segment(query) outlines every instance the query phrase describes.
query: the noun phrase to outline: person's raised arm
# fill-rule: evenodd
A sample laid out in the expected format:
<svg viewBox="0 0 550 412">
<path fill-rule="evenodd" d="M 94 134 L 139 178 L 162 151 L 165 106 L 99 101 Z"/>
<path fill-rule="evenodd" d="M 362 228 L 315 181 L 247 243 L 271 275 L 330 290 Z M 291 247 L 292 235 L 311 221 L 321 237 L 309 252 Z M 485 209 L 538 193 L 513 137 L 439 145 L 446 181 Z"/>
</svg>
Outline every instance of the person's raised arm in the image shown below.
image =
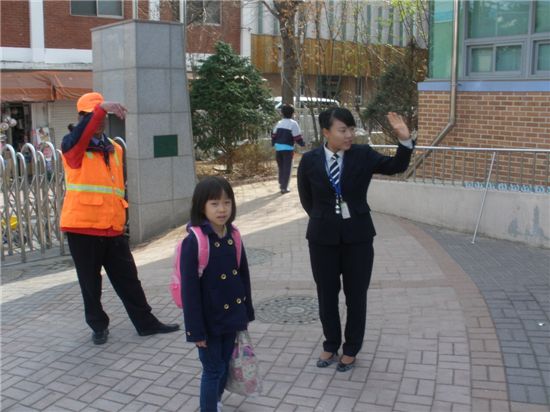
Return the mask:
<svg viewBox="0 0 550 412">
<path fill-rule="evenodd" d="M 394 112 L 390 112 L 387 116 L 389 122 L 399 140 L 397 151 L 395 156 L 385 156 L 375 151 L 375 160 L 374 173 L 379 173 L 389 175 L 404 172 L 407 168 L 409 164 L 412 151 L 414 147 L 414 143 L 411 138 L 409 129 L 401 116 Z"/>
<path fill-rule="evenodd" d="M 93 136 L 102 126 L 107 113 L 111 112 L 121 119 L 125 118 L 127 112 L 125 107 L 119 103 L 115 102 L 103 102 L 96 106 L 92 112 L 82 117 L 78 124 L 74 126 L 70 133 L 65 136 L 62 141 L 61 148 L 68 165 L 72 168 L 80 168 L 84 154 Z"/>
</svg>

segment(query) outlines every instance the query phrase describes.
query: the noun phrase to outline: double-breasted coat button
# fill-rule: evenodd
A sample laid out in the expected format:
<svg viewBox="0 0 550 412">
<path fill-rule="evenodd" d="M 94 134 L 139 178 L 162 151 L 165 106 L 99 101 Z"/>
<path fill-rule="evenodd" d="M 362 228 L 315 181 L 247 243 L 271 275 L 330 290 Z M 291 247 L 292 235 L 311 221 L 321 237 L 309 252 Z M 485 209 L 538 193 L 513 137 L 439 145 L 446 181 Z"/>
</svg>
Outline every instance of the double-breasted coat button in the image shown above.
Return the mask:
<svg viewBox="0 0 550 412">
<path fill-rule="evenodd" d="M 224 272 L 224 274 L 221 274 L 220 278 L 223 280 L 224 280 L 228 277 L 227 276 Z"/>
<path fill-rule="evenodd" d="M 228 239 L 227 243 L 229 244 L 227 245 L 233 245 L 233 243 L 234 243 L 232 239 Z"/>
<path fill-rule="evenodd" d="M 225 310 L 229 309 L 229 304 L 224 304 L 224 308 Z"/>
<path fill-rule="evenodd" d="M 218 248 L 220 247 L 220 243 L 216 241 L 215 243 L 214 241 L 214 245 L 217 249 Z"/>
<path fill-rule="evenodd" d="M 240 304 L 241 303 L 241 299 L 239 298 L 237 298 L 236 301 L 237 304 Z"/>
<path fill-rule="evenodd" d="M 187 335 L 190 336 L 191 334 L 191 332 L 187 332 Z"/>
<path fill-rule="evenodd" d="M 233 275 L 237 275 L 238 273 L 239 272 L 235 269 L 233 269 L 232 272 Z"/>
</svg>

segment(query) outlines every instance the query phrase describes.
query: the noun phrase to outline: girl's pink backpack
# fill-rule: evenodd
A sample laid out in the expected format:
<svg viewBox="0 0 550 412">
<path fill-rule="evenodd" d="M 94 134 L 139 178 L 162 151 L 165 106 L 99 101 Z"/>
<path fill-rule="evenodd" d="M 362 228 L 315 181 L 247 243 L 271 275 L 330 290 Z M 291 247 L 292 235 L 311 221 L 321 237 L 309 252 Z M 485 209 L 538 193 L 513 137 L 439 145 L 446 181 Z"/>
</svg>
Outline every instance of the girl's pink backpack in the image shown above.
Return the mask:
<svg viewBox="0 0 550 412">
<path fill-rule="evenodd" d="M 173 265 L 171 277 L 171 281 L 169 286 L 174 303 L 181 309 L 183 305 L 181 294 L 181 250 L 183 239 L 177 244 L 173 261 Z M 209 245 L 208 236 L 203 233 L 202 229 L 198 226 L 191 226 L 189 225 L 187 229 L 189 233 L 193 232 L 198 242 L 198 271 L 199 279 L 202 275 L 204 270 L 208 263 L 209 257 Z M 240 266 L 242 251 L 242 240 L 239 230 L 232 224 L 232 232 L 231 234 L 235 243 L 237 261 L 237 265 Z"/>
</svg>

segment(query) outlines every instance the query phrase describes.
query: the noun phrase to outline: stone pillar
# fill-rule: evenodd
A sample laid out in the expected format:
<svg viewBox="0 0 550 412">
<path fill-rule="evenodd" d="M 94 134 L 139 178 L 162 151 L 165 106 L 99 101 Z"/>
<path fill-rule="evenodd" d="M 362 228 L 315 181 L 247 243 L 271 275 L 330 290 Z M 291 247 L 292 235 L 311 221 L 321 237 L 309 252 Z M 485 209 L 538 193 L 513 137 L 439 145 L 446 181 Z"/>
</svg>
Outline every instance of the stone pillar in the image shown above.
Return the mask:
<svg viewBox="0 0 550 412">
<path fill-rule="evenodd" d="M 129 109 L 124 128 L 127 147 L 127 167 L 130 210 L 130 234 L 132 243 L 139 243 L 168 229 L 185 223 L 189 215 L 191 197 L 196 181 L 193 151 L 191 121 L 186 72 L 184 32 L 184 26 L 179 23 L 131 20 L 100 27 L 92 30 L 93 67 L 94 89 L 103 94 L 106 100 L 121 102 Z"/>
</svg>

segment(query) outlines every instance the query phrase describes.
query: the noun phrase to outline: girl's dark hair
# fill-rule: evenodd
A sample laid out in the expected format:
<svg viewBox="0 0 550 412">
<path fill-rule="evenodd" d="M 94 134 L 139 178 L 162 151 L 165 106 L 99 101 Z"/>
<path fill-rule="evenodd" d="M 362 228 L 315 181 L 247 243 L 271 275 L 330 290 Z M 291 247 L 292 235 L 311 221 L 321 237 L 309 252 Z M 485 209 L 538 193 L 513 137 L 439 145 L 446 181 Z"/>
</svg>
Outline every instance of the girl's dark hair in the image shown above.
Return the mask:
<svg viewBox="0 0 550 412">
<path fill-rule="evenodd" d="M 356 123 L 354 118 L 352 114 L 349 110 L 345 108 L 335 107 L 322 111 L 319 115 L 319 124 L 322 129 L 330 129 L 333 123 L 334 119 L 341 121 L 349 127 L 355 127 Z"/>
<path fill-rule="evenodd" d="M 231 224 L 234 220 L 236 216 L 236 206 L 234 192 L 229 182 L 224 178 L 216 176 L 211 176 L 203 179 L 195 187 L 192 199 L 191 213 L 190 222 L 193 227 L 202 224 L 207 219 L 204 213 L 206 203 L 210 200 L 217 200 L 221 198 L 224 191 L 232 203 L 232 207 L 231 214 L 226 224 Z"/>
</svg>

